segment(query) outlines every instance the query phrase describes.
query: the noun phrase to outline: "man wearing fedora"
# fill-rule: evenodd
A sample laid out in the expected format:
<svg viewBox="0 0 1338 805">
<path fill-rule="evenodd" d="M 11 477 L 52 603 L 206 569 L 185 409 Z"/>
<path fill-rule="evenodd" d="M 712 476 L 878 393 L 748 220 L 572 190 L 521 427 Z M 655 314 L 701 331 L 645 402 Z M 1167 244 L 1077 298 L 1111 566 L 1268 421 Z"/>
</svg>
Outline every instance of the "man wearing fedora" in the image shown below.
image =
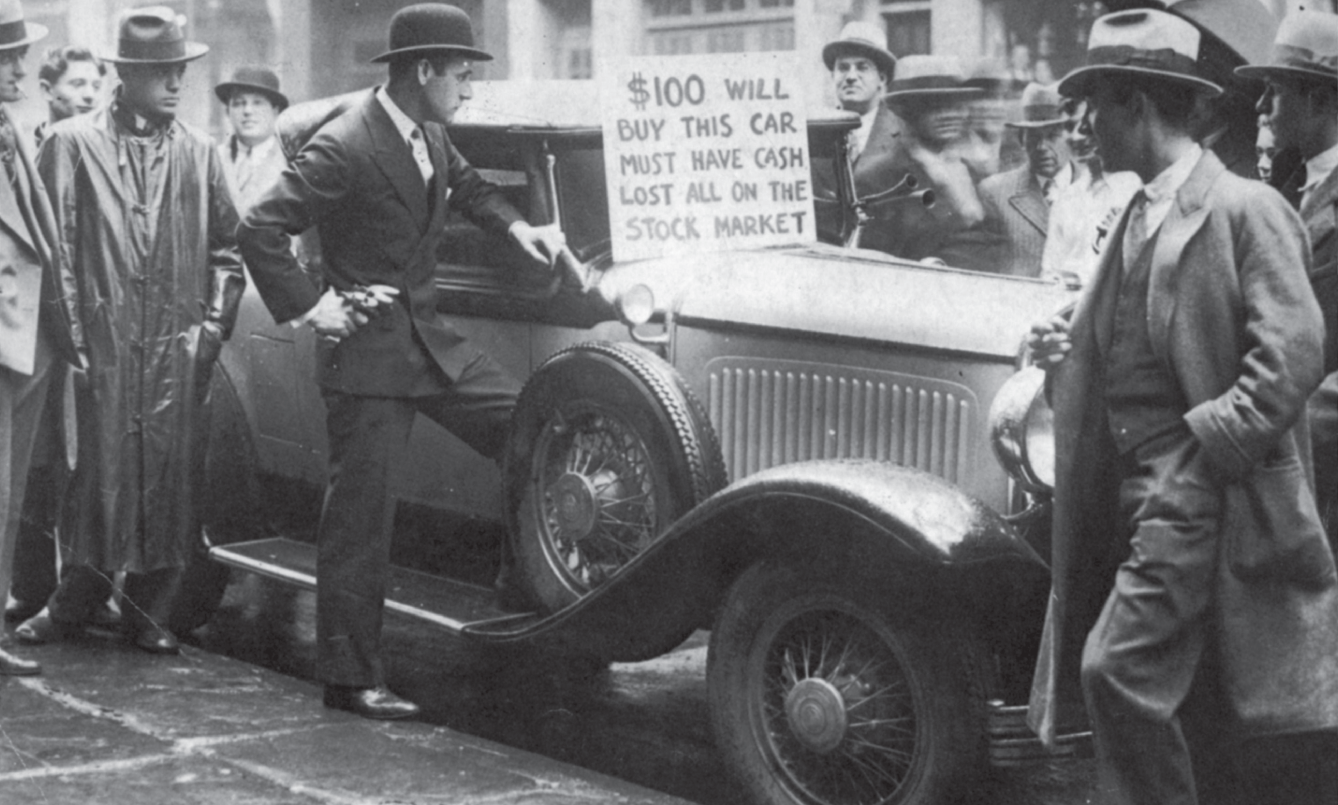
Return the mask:
<svg viewBox="0 0 1338 805">
<path fill-rule="evenodd" d="M 982 222 L 985 214 L 968 167 L 959 149 L 970 114 L 968 101 L 983 96 L 984 90 L 967 85 L 964 70 L 956 58 L 945 56 L 910 55 L 900 60 L 885 100 L 902 123 L 884 170 L 898 181 L 907 174 L 913 175 L 919 188 L 932 188 L 937 202 L 931 208 L 909 203 L 898 205 L 887 225 L 868 231 L 860 246 L 878 249 L 912 261 L 939 256 L 952 235 Z"/>
<path fill-rule="evenodd" d="M 1238 68 L 1237 73 L 1263 81 L 1265 89 L 1258 102 L 1259 112 L 1266 117 L 1277 147 L 1295 149 L 1305 163 L 1283 182 L 1284 194 L 1294 197 L 1311 242 L 1313 261 L 1310 280 L 1321 307 L 1325 325 L 1324 370 L 1327 376 L 1309 403 L 1309 421 L 1315 464 L 1315 478 L 1320 508 L 1333 549 L 1338 552 L 1338 231 L 1338 14 L 1301 10 L 1286 17 L 1279 28 L 1271 59 L 1265 64 Z"/>
<path fill-rule="evenodd" d="M 288 98 L 281 92 L 278 76 L 266 67 L 245 66 L 237 69 L 230 80 L 215 87 L 215 94 L 225 106 L 233 132 L 219 147 L 220 152 L 239 213 L 243 214 L 263 192 L 277 181 L 287 162 L 275 133 L 276 118 L 289 104 Z"/>
<path fill-rule="evenodd" d="M 79 397 L 78 463 L 62 532 L 69 567 L 44 611 L 20 625 L 15 634 L 26 643 L 57 641 L 86 624 L 109 593 L 113 572 L 126 571 L 121 620 L 128 639 L 146 652 L 176 653 L 179 643 L 166 625 L 177 580 L 201 535 L 195 506 L 201 486 L 210 379 L 220 348 L 230 332 L 245 281 L 234 237 L 237 218 L 217 151 L 207 135 L 174 119 L 187 63 L 205 55 L 207 46 L 184 39 L 181 19 L 169 7 L 153 6 L 127 10 L 120 18 L 117 52 L 104 58 L 115 65 L 122 82 L 106 108 L 52 125 L 37 162 L 56 214 L 61 258 L 69 261 L 80 290 L 80 316 L 88 340 L 89 378 Z"/>
<path fill-rule="evenodd" d="M 1028 161 L 1022 166 L 984 179 L 977 188 L 986 213 L 982 227 L 1006 246 L 1003 259 L 994 271 L 1015 276 L 1039 277 L 1049 224 L 1051 209 L 1059 195 L 1072 182 L 1073 170 L 1064 133 L 1065 119 L 1060 110 L 1060 96 L 1054 87 L 1032 82 L 1026 86 L 1021 97 L 1022 119 L 1004 124 L 1018 132 Z"/>
<path fill-rule="evenodd" d="M 327 706 L 381 719 L 412 717 L 419 709 L 387 689 L 379 646 L 394 508 L 388 485 L 391 469 L 400 463 L 416 413 L 439 423 L 484 456 L 499 457 L 504 447 L 519 383 L 437 314 L 434 272 L 448 206 L 548 265 L 566 245 L 557 226 L 531 227 L 453 147 L 443 127 L 471 96 L 472 63 L 493 58 L 475 46 L 470 18 L 455 6 L 426 2 L 397 11 L 389 25 L 389 49 L 373 61 L 388 63 L 389 80 L 318 130 L 274 186 L 248 212 L 238 232 L 242 251 L 260 294 L 277 322 L 305 323 L 319 333 L 318 378 L 326 402 L 331 472 L 318 532 L 317 597 L 318 670 Z M 304 273 L 290 250 L 291 238 L 315 225 L 322 245 L 324 292 Z M 358 288 L 372 289 L 371 310 L 354 308 L 348 293 Z M 504 559 L 499 591 L 505 593 L 508 564 Z"/>
<path fill-rule="evenodd" d="M 885 46 L 886 37 L 879 26 L 866 22 L 850 22 L 843 28 L 838 38 L 826 44 L 822 52 L 823 60 L 832 77 L 839 107 L 860 115 L 860 126 L 848 136 L 857 196 L 869 196 L 893 186 L 903 177 L 890 175 L 888 159 L 892 153 L 899 127 L 898 121 L 882 101 L 895 70 L 896 58 Z"/>
<path fill-rule="evenodd" d="M 1090 120 L 1109 169 L 1135 171 L 1143 183 L 1112 235 L 1092 283 L 1069 322 L 1057 319 L 1034 326 L 1029 342 L 1035 362 L 1048 369 L 1056 448 L 1051 597 L 1032 693 L 1030 720 L 1044 742 L 1081 720 L 1084 700 L 1095 738 L 1101 803 L 1197 803 L 1232 742 L 1259 735 L 1338 727 L 1338 574 L 1318 516 L 1306 467 L 1309 451 L 1298 423 L 1322 372 L 1322 321 L 1306 276 L 1309 258 L 1302 222 L 1274 189 L 1233 175 L 1194 139 L 1195 121 L 1205 100 L 1223 91 L 1199 71 L 1200 32 L 1180 17 L 1151 9 L 1101 16 L 1090 31 L 1086 64 L 1063 78 L 1060 91 L 1088 98 Z"/>
<path fill-rule="evenodd" d="M 52 403 L 52 382 L 65 364 L 80 366 L 83 343 L 75 310 L 77 290 L 68 269 L 54 254 L 57 227 L 41 181 L 5 108 L 0 105 L 0 595 L 10 588 L 12 555 L 22 512 L 34 440 L 45 409 Z M 0 0 L 0 103 L 13 103 L 25 97 L 18 83 L 27 75 L 22 64 L 30 44 L 47 35 L 44 26 L 25 22 L 19 0 Z M 0 675 L 37 674 L 40 670 L 38 663 L 17 657 L 0 646 Z"/>
</svg>

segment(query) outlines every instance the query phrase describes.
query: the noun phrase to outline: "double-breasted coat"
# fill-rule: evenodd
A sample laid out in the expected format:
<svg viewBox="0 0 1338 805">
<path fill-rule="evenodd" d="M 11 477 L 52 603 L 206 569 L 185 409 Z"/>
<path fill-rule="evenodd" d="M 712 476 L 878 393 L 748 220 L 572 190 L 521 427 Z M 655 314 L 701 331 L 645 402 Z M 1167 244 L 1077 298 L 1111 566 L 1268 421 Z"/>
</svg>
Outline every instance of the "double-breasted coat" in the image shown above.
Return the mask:
<svg viewBox="0 0 1338 805">
<path fill-rule="evenodd" d="M 1206 152 L 1183 185 L 1156 237 L 1148 295 L 1148 329 L 1154 352 L 1177 382 L 1190 408 L 1184 419 L 1221 483 L 1223 506 L 1209 625 L 1211 661 L 1226 702 L 1226 728 L 1242 736 L 1338 727 L 1338 591 L 1332 554 L 1320 526 L 1308 474 L 1303 410 L 1321 375 L 1321 316 L 1306 275 L 1310 260 L 1301 221 L 1274 189 L 1231 175 L 1214 155 Z M 1057 460 L 1054 497 L 1052 589 L 1031 697 L 1030 723 L 1044 741 L 1084 721 L 1079 669 L 1085 638 L 1110 590 L 1118 564 L 1129 555 L 1129 534 L 1118 513 L 1119 463 L 1107 419 L 1102 368 L 1109 345 L 1121 270 L 1113 249 L 1106 252 L 1093 283 L 1072 317 L 1070 353 L 1050 377 Z M 1121 242 L 1124 221 L 1111 236 Z"/>
<path fill-rule="evenodd" d="M 78 284 L 80 318 L 88 346 L 88 384 L 79 401 L 79 464 L 68 522 L 69 562 L 141 573 L 186 565 L 198 528 L 195 507 L 209 377 L 222 342 L 230 332 L 245 281 L 235 239 L 237 218 L 215 146 L 204 133 L 175 120 L 152 136 L 133 136 L 109 107 L 51 125 L 37 162 L 55 214 L 57 256 L 70 268 Z"/>
</svg>

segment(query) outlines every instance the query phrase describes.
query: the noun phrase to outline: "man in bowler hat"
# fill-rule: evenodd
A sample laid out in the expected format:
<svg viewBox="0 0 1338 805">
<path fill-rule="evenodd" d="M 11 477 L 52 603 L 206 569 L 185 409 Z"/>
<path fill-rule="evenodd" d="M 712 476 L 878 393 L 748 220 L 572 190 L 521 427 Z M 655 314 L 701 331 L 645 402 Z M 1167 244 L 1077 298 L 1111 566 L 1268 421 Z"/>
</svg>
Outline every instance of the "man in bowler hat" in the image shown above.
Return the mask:
<svg viewBox="0 0 1338 805">
<path fill-rule="evenodd" d="M 110 591 L 113 572 L 126 571 L 121 621 L 130 642 L 149 653 L 176 654 L 179 642 L 166 625 L 179 576 L 201 538 L 196 499 L 201 490 L 210 378 L 223 341 L 229 336 L 245 282 L 235 240 L 237 218 L 215 144 L 202 132 L 175 119 L 187 64 L 208 52 L 205 45 L 185 40 L 182 21 L 172 9 L 152 6 L 127 10 L 120 19 L 117 51 L 103 59 L 116 65 L 121 82 L 108 107 L 52 125 L 37 162 L 57 217 L 60 259 L 69 261 L 80 291 L 80 318 L 88 337 L 89 380 L 79 395 L 78 465 L 61 527 L 68 568 L 45 610 L 17 627 L 16 636 L 28 643 L 59 640 L 86 625 Z"/>
<path fill-rule="evenodd" d="M 277 181 L 287 162 L 275 133 L 276 118 L 289 104 L 287 96 L 282 93 L 277 75 L 265 67 L 245 66 L 237 69 L 229 80 L 215 87 L 215 94 L 224 105 L 233 133 L 218 147 L 239 213 L 244 214 L 259 196 Z"/>
<path fill-rule="evenodd" d="M 1111 236 L 1094 279 L 1068 323 L 1060 319 L 1036 325 L 1029 340 L 1034 360 L 1049 371 L 1048 390 L 1054 413 L 1056 464 L 1052 542 L 1052 591 L 1032 693 L 1030 723 L 1046 743 L 1087 714 L 1092 722 L 1102 803 L 1188 805 L 1211 801 L 1203 792 L 1234 742 L 1261 735 L 1338 727 L 1338 579 L 1305 466 L 1310 453 L 1298 424 L 1322 371 L 1322 322 L 1306 276 L 1309 258 L 1302 222 L 1275 190 L 1235 175 L 1195 140 L 1195 121 L 1205 101 L 1223 91 L 1199 70 L 1200 32 L 1182 18 L 1150 9 L 1104 15 L 1093 25 L 1085 64 L 1062 79 L 1060 91 L 1088 98 L 1088 114 L 1108 168 L 1135 172 L 1143 183 Z"/>
<path fill-rule="evenodd" d="M 44 189 L 24 145 L 4 107 L 0 105 L 0 596 L 10 588 L 12 556 L 29 475 L 29 463 L 39 422 L 50 402 L 53 377 L 65 371 L 65 365 L 81 366 L 82 334 L 74 313 L 76 291 L 69 267 L 55 258 L 54 246 L 57 229 Z M 0 103 L 13 103 L 24 96 L 18 82 L 26 75 L 22 64 L 30 44 L 46 36 L 45 27 L 25 21 L 19 0 L 0 0 Z M 40 664 L 15 656 L 0 647 L 0 675 L 39 674 Z"/>
<path fill-rule="evenodd" d="M 237 236 L 258 291 L 277 322 L 305 323 L 319 333 L 318 376 L 326 404 L 330 452 L 330 478 L 318 532 L 317 595 L 318 674 L 325 684 L 324 704 L 371 718 L 406 718 L 419 712 L 417 706 L 391 693 L 386 684 L 379 646 L 394 508 L 388 489 L 390 471 L 399 463 L 417 412 L 447 428 L 484 456 L 501 456 L 520 384 L 437 315 L 434 270 L 448 205 L 498 237 L 510 239 L 539 262 L 551 264 L 566 243 L 557 226 L 532 227 L 465 160 L 448 140 L 444 126 L 471 94 L 472 63 L 493 58 L 476 47 L 468 15 L 453 6 L 427 2 L 402 9 L 390 21 L 388 50 L 372 61 L 388 63 L 390 80 L 318 130 L 278 181 L 246 215 Z M 289 248 L 292 237 L 315 225 L 323 247 L 323 290 L 304 273 Z"/>
</svg>

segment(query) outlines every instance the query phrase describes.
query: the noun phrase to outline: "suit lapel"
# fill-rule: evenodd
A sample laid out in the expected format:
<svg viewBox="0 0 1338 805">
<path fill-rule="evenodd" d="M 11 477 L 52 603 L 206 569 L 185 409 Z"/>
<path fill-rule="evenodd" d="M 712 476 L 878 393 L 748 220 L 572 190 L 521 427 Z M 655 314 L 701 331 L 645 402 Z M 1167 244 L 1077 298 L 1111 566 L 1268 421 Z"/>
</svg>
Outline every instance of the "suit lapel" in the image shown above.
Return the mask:
<svg viewBox="0 0 1338 805">
<path fill-rule="evenodd" d="M 373 158 L 421 229 L 426 229 L 428 209 L 426 188 L 409 146 L 404 140 L 380 101 L 373 94 L 368 100 L 363 112 L 364 120 L 373 145 Z"/>
<path fill-rule="evenodd" d="M 1078 309 L 1092 329 L 1092 335 L 1102 356 L 1109 353 L 1114 317 L 1115 304 L 1123 269 L 1123 252 L 1122 245 L 1130 210 L 1126 207 L 1117 224 L 1108 237 L 1090 289 L 1083 295 Z M 1075 325 L 1080 317 L 1075 312 Z"/>
<path fill-rule="evenodd" d="M 1048 226 L 1048 215 L 1049 209 L 1045 202 L 1043 194 L 1032 173 L 1024 168 L 1024 174 L 1025 180 L 1019 192 L 1012 195 L 1009 200 L 1010 205 L 1026 220 L 1043 235 L 1047 234 Z"/>
<path fill-rule="evenodd" d="M 1338 170 L 1333 170 L 1325 179 L 1301 208 L 1300 213 L 1305 223 L 1312 245 L 1317 244 L 1325 234 L 1331 233 L 1335 226 L 1335 203 L 1338 203 Z"/>
<path fill-rule="evenodd" d="M 869 135 L 864 147 L 855 161 L 855 165 L 867 157 L 872 158 L 891 150 L 898 132 L 897 119 L 886 107 L 880 104 L 875 116 Z"/>
<path fill-rule="evenodd" d="M 1148 316 L 1149 338 L 1154 352 L 1163 363 L 1169 363 L 1169 326 L 1174 311 L 1178 281 L 1182 273 L 1177 268 L 1186 245 L 1205 223 L 1209 210 L 1204 201 L 1212 185 L 1226 168 L 1211 151 L 1205 151 L 1187 180 L 1177 193 L 1172 208 L 1156 235 L 1149 280 Z"/>
<path fill-rule="evenodd" d="M 424 127 L 427 135 L 429 156 L 434 170 L 434 180 L 431 187 L 434 192 L 429 200 L 429 231 L 432 231 L 444 224 L 447 204 L 451 190 L 449 179 L 450 166 L 448 160 L 443 131 L 440 126 L 433 125 Z"/>
</svg>

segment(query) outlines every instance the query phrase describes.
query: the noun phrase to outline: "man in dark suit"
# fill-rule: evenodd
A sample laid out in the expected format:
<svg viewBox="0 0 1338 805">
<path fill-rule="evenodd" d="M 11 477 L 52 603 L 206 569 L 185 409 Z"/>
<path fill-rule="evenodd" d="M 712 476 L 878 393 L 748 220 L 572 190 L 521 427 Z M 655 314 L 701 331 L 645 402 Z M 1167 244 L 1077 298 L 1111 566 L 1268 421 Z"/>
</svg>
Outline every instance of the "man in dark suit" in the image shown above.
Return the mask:
<svg viewBox="0 0 1338 805">
<path fill-rule="evenodd" d="M 1073 172 L 1069 151 L 1064 135 L 1065 117 L 1061 110 L 1061 98 L 1054 88 L 1033 82 L 1025 88 L 1022 97 L 1022 120 L 1004 124 L 1018 131 L 1027 157 L 1027 165 L 990 177 L 980 183 L 979 192 L 985 211 L 984 228 L 1007 246 L 1006 256 L 995 272 L 1034 278 L 1040 275 L 1050 216 L 1050 209 L 1059 193 L 1071 183 Z"/>
<path fill-rule="evenodd" d="M 895 185 L 904 177 L 890 175 L 888 162 L 899 130 L 898 121 L 882 101 L 895 70 L 896 58 L 885 46 L 886 36 L 876 24 L 865 22 L 851 22 L 842 29 L 839 38 L 825 45 L 822 52 L 824 62 L 832 76 L 839 107 L 860 115 L 860 126 L 849 135 L 856 194 L 862 197 L 872 195 Z"/>
<path fill-rule="evenodd" d="M 378 651 L 394 509 L 387 478 L 403 453 L 416 412 L 444 426 L 483 455 L 497 457 L 503 449 L 519 384 L 488 356 L 437 317 L 434 269 L 448 204 L 494 235 L 512 239 L 536 259 L 550 264 L 566 243 L 556 226 L 532 227 L 503 199 L 496 187 L 482 179 L 447 139 L 444 126 L 470 94 L 471 61 L 492 59 L 476 47 L 468 16 L 453 6 L 428 2 L 397 11 L 389 26 L 389 50 L 373 61 L 389 63 L 390 82 L 320 129 L 244 219 L 238 233 L 243 255 L 261 295 L 277 322 L 306 323 L 321 336 L 318 377 L 326 401 L 330 454 L 330 479 L 318 534 L 317 603 L 319 674 L 325 685 L 325 704 L 374 719 L 414 716 L 419 708 L 388 691 Z M 289 247 L 291 238 L 315 224 L 322 242 L 324 293 L 303 273 Z M 359 288 L 368 289 L 358 307 L 349 298 Z"/>
<path fill-rule="evenodd" d="M 29 474 L 29 464 L 39 423 L 52 398 L 53 379 L 63 375 L 65 362 L 79 367 L 81 338 L 76 315 L 74 279 L 67 265 L 53 258 L 56 229 L 51 207 L 24 144 L 27 138 L 19 135 L 4 108 L 0 106 L 0 598 L 9 591 L 13 553 Z M 19 82 L 26 74 L 22 63 L 30 44 L 47 35 L 44 26 L 25 23 L 18 0 L 0 1 L 0 102 L 11 103 L 24 98 Z M 14 656 L 0 647 L 0 675 L 39 674 L 40 664 Z"/>
<path fill-rule="evenodd" d="M 1301 221 L 1274 189 L 1236 176 L 1194 140 L 1195 120 L 1205 99 L 1222 92 L 1196 68 L 1200 35 L 1188 22 L 1164 12 L 1138 9 L 1098 18 L 1089 38 L 1087 64 L 1064 77 L 1061 92 L 1085 96 L 1103 159 L 1111 170 L 1133 170 L 1144 183 L 1111 236 L 1095 277 L 1068 324 L 1060 318 L 1034 327 L 1030 343 L 1035 362 L 1048 369 L 1056 448 L 1051 598 L 1032 693 L 1030 722 L 1047 743 L 1062 727 L 1081 720 L 1084 700 L 1095 738 L 1102 803 L 1196 803 L 1234 742 L 1260 736 L 1338 728 L 1338 579 L 1304 465 L 1310 452 L 1297 425 L 1322 374 L 1322 322 L 1306 273 L 1310 260 Z"/>
</svg>

